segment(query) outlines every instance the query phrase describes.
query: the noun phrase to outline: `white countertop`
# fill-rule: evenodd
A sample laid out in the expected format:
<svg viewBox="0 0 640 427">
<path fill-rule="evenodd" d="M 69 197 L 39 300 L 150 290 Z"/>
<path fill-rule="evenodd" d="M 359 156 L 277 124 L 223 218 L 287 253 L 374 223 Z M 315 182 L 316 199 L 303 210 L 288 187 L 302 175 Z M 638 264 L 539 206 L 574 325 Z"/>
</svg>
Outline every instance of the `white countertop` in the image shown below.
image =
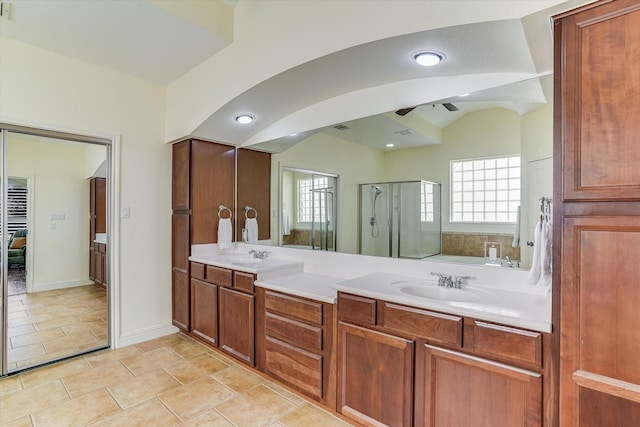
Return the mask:
<svg viewBox="0 0 640 427">
<path fill-rule="evenodd" d="M 530 287 L 527 292 L 522 292 L 478 286 L 466 286 L 463 291 L 455 291 L 474 295 L 474 301 L 452 301 L 422 298 L 411 295 L 402 291 L 399 282 L 408 285 L 418 285 L 435 286 L 437 290 L 446 291 L 445 287 L 437 287 L 437 281 L 433 281 L 429 278 L 423 279 L 395 274 L 383 273 L 374 273 L 336 283 L 334 288 L 340 291 L 367 297 L 428 309 L 510 325 L 543 332 L 551 332 L 551 299 L 548 288 Z"/>
<path fill-rule="evenodd" d="M 104 244 L 107 244 L 107 234 L 105 233 L 97 233 L 95 234 L 94 243 Z"/>
<path fill-rule="evenodd" d="M 329 276 L 307 273 L 296 274 L 275 278 L 268 281 L 256 280 L 255 285 L 261 287 L 323 302 L 335 304 L 337 300 L 337 291 L 332 287 L 338 282 L 342 281 L 342 279 Z"/>
<path fill-rule="evenodd" d="M 193 255 L 189 257 L 190 261 L 211 265 L 224 268 L 256 274 L 258 279 L 267 280 L 299 273 L 303 271 L 303 261 L 281 258 L 276 259 L 268 258 L 263 260 L 254 258 L 245 254 L 208 254 Z"/>
</svg>

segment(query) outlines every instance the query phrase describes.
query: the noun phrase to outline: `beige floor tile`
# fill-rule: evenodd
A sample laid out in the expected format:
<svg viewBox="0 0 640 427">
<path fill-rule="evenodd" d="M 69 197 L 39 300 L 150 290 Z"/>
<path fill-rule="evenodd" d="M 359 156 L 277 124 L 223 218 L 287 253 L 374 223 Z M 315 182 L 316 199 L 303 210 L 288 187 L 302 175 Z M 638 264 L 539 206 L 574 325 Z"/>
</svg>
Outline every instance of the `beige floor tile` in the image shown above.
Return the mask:
<svg viewBox="0 0 640 427">
<path fill-rule="evenodd" d="M 15 420 L 8 422 L 2 424 L 3 427 L 33 427 L 32 421 L 30 416 L 26 416 Z"/>
<path fill-rule="evenodd" d="M 182 359 L 164 368 L 165 371 L 167 372 L 182 384 L 187 384 L 202 378 L 208 375 L 207 372 L 199 368 L 189 361 Z"/>
<path fill-rule="evenodd" d="M 53 316 L 49 314 L 38 314 L 18 319 L 14 319 L 7 322 L 8 327 L 12 327 L 21 326 L 27 324 L 34 324 L 37 330 L 37 324 L 42 322 L 46 322 L 52 320 Z"/>
<path fill-rule="evenodd" d="M 17 375 L 15 376 L 7 377 L 0 380 L 0 396 L 16 391 L 20 390 L 23 388 L 21 376 Z"/>
<path fill-rule="evenodd" d="M 349 425 L 336 417 L 318 408 L 308 404 L 303 404 L 290 413 L 280 419 L 280 423 L 287 427 L 348 427 Z"/>
<path fill-rule="evenodd" d="M 200 369 L 204 371 L 209 375 L 214 374 L 228 367 L 230 365 L 206 353 L 201 355 L 188 359 L 189 362 Z"/>
<path fill-rule="evenodd" d="M 63 330 L 59 328 L 49 330 L 25 334 L 10 338 L 13 349 L 14 348 L 24 346 L 29 344 L 40 343 L 47 340 L 63 337 L 66 335 Z"/>
<path fill-rule="evenodd" d="M 97 338 L 92 334 L 88 332 L 80 333 L 71 335 L 67 335 L 63 337 L 44 341 L 43 344 L 48 352 L 51 353 L 68 349 L 75 349 L 79 346 L 91 344 L 95 347 L 98 342 Z"/>
<path fill-rule="evenodd" d="M 28 359 L 20 360 L 15 364 L 20 368 L 33 367 L 44 362 L 50 362 L 64 358 L 76 353 L 75 351 L 63 350 L 65 351 L 61 351 L 53 353 L 47 353 L 40 356 Z"/>
<path fill-rule="evenodd" d="M 69 426 L 73 425 L 82 426 L 122 411 L 107 390 L 101 389 L 43 410 L 32 415 L 33 421 L 35 427 L 46 426 Z"/>
<path fill-rule="evenodd" d="M 127 409 L 133 406 L 182 385 L 162 369 L 158 369 L 148 373 L 125 380 L 108 387 L 108 390 L 122 408 Z"/>
<path fill-rule="evenodd" d="M 260 385 L 247 392 L 215 407 L 215 409 L 234 424 L 239 427 L 260 427 L 267 426 L 276 421 L 297 406 L 289 400 L 283 397 L 274 391 L 262 385 Z"/>
<path fill-rule="evenodd" d="M 150 351 L 179 342 L 183 341 L 185 339 L 179 334 L 174 334 L 166 336 L 137 344 L 135 345 L 143 351 Z"/>
<path fill-rule="evenodd" d="M 153 399 L 112 416 L 90 425 L 97 427 L 111 426 L 118 427 L 130 426 L 153 427 L 168 427 L 175 426 L 180 424 L 180 420 L 173 414 L 160 402 L 156 399 Z"/>
<path fill-rule="evenodd" d="M 107 318 L 107 311 L 103 309 L 101 310 L 97 310 L 90 306 L 89 308 L 93 310 L 92 311 L 88 313 L 84 314 L 78 314 L 77 316 L 80 320 L 85 322 L 90 321 L 100 320 L 105 321 Z"/>
<path fill-rule="evenodd" d="M 124 381 L 133 376 L 129 370 L 120 362 L 110 363 L 68 376 L 61 378 L 71 397 L 77 397 L 95 390 L 115 384 Z"/>
<path fill-rule="evenodd" d="M 64 377 L 90 369 L 90 366 L 82 359 L 75 359 L 40 368 L 24 374 L 22 374 L 22 381 L 25 388 L 31 387 Z"/>
<path fill-rule="evenodd" d="M 8 363 L 13 363 L 19 361 L 35 358 L 46 354 L 46 350 L 44 346 L 40 343 L 35 343 L 18 347 L 14 349 L 8 349 L 7 354 L 7 359 Z"/>
<path fill-rule="evenodd" d="M 0 426 L 6 422 L 12 421 L 49 407 L 56 406 L 65 401 L 69 400 L 69 396 L 60 380 L 57 380 L 34 387 L 13 392 L 3 396 L 0 400 Z"/>
<path fill-rule="evenodd" d="M 182 424 L 183 427 L 234 427 L 234 425 L 214 410 L 211 410 L 197 416 Z"/>
<path fill-rule="evenodd" d="M 186 359 L 194 357 L 207 352 L 209 349 L 203 345 L 193 340 L 186 339 L 169 345 L 167 346 Z"/>
<path fill-rule="evenodd" d="M 298 405 L 302 404 L 306 402 L 303 398 L 289 391 L 283 387 L 270 381 L 265 381 L 264 385 L 289 400 Z"/>
<path fill-rule="evenodd" d="M 29 313 L 24 309 L 20 310 L 17 310 L 11 311 L 7 313 L 7 318 L 10 322 L 12 320 L 19 319 L 29 317 Z"/>
<path fill-rule="evenodd" d="M 46 316 L 52 317 L 48 320 L 45 320 L 34 323 L 35 330 L 42 331 L 60 327 L 78 322 L 77 317 L 72 315 L 67 315 L 59 316 L 54 318 L 49 315 Z"/>
<path fill-rule="evenodd" d="M 167 366 L 181 359 L 181 356 L 166 347 L 160 347 L 160 348 L 142 353 L 138 355 L 127 358 L 121 360 L 124 365 L 135 375 L 140 375 L 153 370 Z"/>
<path fill-rule="evenodd" d="M 15 327 L 8 327 L 7 332 L 7 337 L 10 337 L 9 338 L 25 334 L 31 333 L 36 331 L 33 325 L 29 324 L 24 325 Z"/>
<path fill-rule="evenodd" d="M 264 382 L 265 380 L 261 377 L 237 365 L 233 365 L 215 374 L 213 377 L 237 393 L 243 393 Z"/>
<path fill-rule="evenodd" d="M 113 350 L 105 350 L 105 351 L 86 356 L 83 358 L 93 367 L 95 367 L 107 364 L 110 364 L 117 361 L 135 356 L 140 354 L 143 352 L 135 346 L 130 346 L 122 348 Z"/>
<path fill-rule="evenodd" d="M 91 332 L 95 330 L 107 330 L 107 325 L 105 321 L 99 320 L 91 320 L 87 321 L 81 321 L 67 325 L 62 326 L 61 329 L 68 335 L 76 334 L 84 332 Z"/>
<path fill-rule="evenodd" d="M 217 405 L 234 397 L 236 394 L 213 379 L 208 376 L 202 379 L 173 390 L 160 396 L 161 401 L 174 413 L 178 415 L 183 421 L 213 408 Z"/>
</svg>

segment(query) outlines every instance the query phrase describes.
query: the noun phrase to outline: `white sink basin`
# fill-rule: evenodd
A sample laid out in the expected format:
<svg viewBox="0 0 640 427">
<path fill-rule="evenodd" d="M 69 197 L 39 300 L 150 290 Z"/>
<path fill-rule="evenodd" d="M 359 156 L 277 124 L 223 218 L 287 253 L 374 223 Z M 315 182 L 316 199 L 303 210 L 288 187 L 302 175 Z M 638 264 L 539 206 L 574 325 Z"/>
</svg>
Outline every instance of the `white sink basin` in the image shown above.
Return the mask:
<svg viewBox="0 0 640 427">
<path fill-rule="evenodd" d="M 427 282 L 402 281 L 392 283 L 392 286 L 396 287 L 402 292 L 409 295 L 421 298 L 451 302 L 474 302 L 484 298 L 495 296 L 491 292 L 475 288 L 465 288 L 459 289 L 427 284 Z"/>
<path fill-rule="evenodd" d="M 254 268 L 265 264 L 269 261 L 266 259 L 254 258 L 253 256 L 245 255 L 227 255 L 219 258 L 220 261 L 224 262 L 238 266 Z"/>
</svg>

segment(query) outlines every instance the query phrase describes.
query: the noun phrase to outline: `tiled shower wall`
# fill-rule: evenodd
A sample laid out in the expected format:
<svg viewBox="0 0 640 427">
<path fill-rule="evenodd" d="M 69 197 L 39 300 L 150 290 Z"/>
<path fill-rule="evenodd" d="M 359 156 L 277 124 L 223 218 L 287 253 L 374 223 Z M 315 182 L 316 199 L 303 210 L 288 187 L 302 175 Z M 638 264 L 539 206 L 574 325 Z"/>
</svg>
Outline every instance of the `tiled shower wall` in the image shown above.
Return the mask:
<svg viewBox="0 0 640 427">
<path fill-rule="evenodd" d="M 520 248 L 512 248 L 513 234 L 493 234 L 471 233 L 447 232 L 442 232 L 442 254 L 445 255 L 471 256 L 484 257 L 484 242 L 502 242 L 502 257 L 507 256 L 511 259 L 516 260 L 520 260 Z"/>
</svg>

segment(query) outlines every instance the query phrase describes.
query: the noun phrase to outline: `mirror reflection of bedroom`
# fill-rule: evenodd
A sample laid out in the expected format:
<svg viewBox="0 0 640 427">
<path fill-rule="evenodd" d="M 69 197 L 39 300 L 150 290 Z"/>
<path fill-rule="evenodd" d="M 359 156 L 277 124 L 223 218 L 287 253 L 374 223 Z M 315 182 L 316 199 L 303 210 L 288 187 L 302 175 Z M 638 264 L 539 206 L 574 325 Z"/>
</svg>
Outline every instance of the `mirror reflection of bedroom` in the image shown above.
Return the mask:
<svg viewBox="0 0 640 427">
<path fill-rule="evenodd" d="M 3 244 L 7 248 L 3 263 L 3 296 L 5 300 L 6 322 L 3 326 L 4 371 L 13 372 L 88 351 L 108 346 L 108 327 L 107 228 L 108 146 L 96 143 L 81 142 L 8 131 L 4 131 L 5 149 L 4 153 L 3 192 L 6 208 L 1 211 L 5 217 L 2 222 Z"/>
</svg>

